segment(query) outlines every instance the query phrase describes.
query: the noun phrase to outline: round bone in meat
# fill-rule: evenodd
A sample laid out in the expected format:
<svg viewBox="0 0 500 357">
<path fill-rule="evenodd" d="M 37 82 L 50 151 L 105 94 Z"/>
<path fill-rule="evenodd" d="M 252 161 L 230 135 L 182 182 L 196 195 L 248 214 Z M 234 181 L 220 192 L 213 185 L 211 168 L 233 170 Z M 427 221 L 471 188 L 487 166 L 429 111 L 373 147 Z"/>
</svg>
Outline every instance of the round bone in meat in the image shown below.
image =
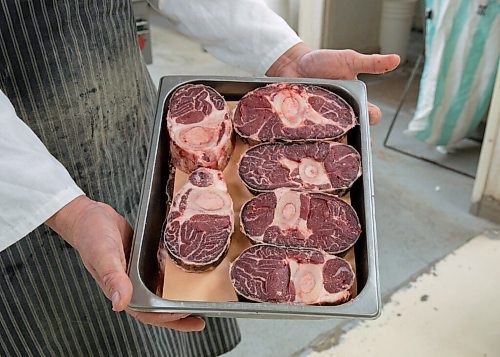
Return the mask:
<svg viewBox="0 0 500 357">
<path fill-rule="evenodd" d="M 227 253 L 234 228 L 234 221 L 233 202 L 228 192 L 221 171 L 203 168 L 199 168 L 190 175 L 186 184 L 182 187 L 173 200 L 167 219 L 167 223 L 164 235 L 164 245 L 173 261 L 184 270 L 193 272 L 210 270 L 216 267 L 223 259 Z"/>
<path fill-rule="evenodd" d="M 317 86 L 286 83 L 274 83 L 247 93 L 239 102 L 234 115 L 234 129 L 241 137 L 257 142 L 288 141 L 323 139 L 331 139 L 340 137 L 357 124 L 356 116 L 352 108 L 346 101 L 336 94 Z"/>
<path fill-rule="evenodd" d="M 201 167 L 223 170 L 227 164 L 234 148 L 234 136 L 232 132 L 231 114 L 228 106 L 223 97 L 211 87 L 199 84 L 188 84 L 180 87 L 175 91 L 170 99 L 167 115 L 167 125 L 170 138 L 170 146 L 171 154 L 174 165 L 183 171 L 189 173 Z"/>
<path fill-rule="evenodd" d="M 281 246 L 301 248 L 315 248 L 320 249 L 330 254 L 335 254 L 345 251 L 354 245 L 361 233 L 361 226 L 355 210 L 347 203 L 341 199 L 332 195 L 318 192 L 299 192 L 287 189 L 279 189 L 272 192 L 263 193 L 246 202 L 241 209 L 240 217 L 241 221 L 240 229 L 253 243 L 269 243 Z"/>
<path fill-rule="evenodd" d="M 238 171 L 243 183 L 253 192 L 264 192 L 274 190 L 278 188 L 292 188 L 306 190 L 316 190 L 324 192 L 341 192 L 351 187 L 361 174 L 361 158 L 358 152 L 352 146 L 334 142 L 321 142 L 288 143 L 264 143 L 249 148 L 240 159 Z"/>
<path fill-rule="evenodd" d="M 348 301 L 350 297 L 349 289 L 354 285 L 354 272 L 348 261 L 335 256 L 327 254 L 315 249 L 306 249 L 286 248 L 268 244 L 258 244 L 247 249 L 231 264 L 230 271 L 231 281 L 237 293 L 241 296 L 252 301 L 311 305 L 315 304 L 328 305 L 338 304 Z"/>
</svg>

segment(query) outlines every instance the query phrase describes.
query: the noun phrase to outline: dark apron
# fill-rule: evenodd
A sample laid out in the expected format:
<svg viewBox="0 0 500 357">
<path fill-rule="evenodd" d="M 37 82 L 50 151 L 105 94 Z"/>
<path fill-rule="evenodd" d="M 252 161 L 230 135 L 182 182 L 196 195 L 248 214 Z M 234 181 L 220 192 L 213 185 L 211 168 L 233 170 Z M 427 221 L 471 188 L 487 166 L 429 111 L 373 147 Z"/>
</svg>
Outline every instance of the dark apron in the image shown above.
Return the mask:
<svg viewBox="0 0 500 357">
<path fill-rule="evenodd" d="M 68 170 L 79 186 L 93 199 L 109 203 L 133 224 L 136 217 L 143 173 L 154 109 L 155 91 L 137 46 L 134 21 L 130 0 L 0 0 L 0 87 L 12 102 L 18 114 L 42 140 L 49 150 Z M 236 323 L 233 319 L 207 319 L 207 328 L 202 333 L 183 333 L 144 325 L 124 313 L 113 313 L 110 304 L 81 263 L 77 252 L 51 231 L 43 226 L 22 240 L 0 253 L 0 355 L 73 356 L 215 356 L 232 349 L 241 339 Z"/>
</svg>

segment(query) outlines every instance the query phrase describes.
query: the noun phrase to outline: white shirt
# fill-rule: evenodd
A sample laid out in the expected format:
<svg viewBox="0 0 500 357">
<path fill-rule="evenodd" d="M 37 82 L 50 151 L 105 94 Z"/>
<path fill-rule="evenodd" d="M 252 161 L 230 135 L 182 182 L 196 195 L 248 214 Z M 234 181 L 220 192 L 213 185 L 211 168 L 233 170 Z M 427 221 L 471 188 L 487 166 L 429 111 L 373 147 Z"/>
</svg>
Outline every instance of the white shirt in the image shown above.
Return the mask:
<svg viewBox="0 0 500 357">
<path fill-rule="evenodd" d="M 66 170 L 47 150 L 43 144 L 28 126 L 16 115 L 15 110 L 4 93 L 0 89 L 0 251 L 6 248 L 29 233 L 45 221 L 66 204 L 78 196 L 83 194 L 82 190 L 76 185 Z"/>
<path fill-rule="evenodd" d="M 271 10 L 263 0 L 159 0 L 158 5 L 159 11 L 163 13 L 180 32 L 200 42 L 208 52 L 223 61 L 259 75 L 264 75 L 269 68 L 283 53 L 301 40 L 285 21 Z"/>
<path fill-rule="evenodd" d="M 12 104 L 0 89 L 0 251 L 24 237 L 73 199 L 83 194 L 64 167 L 49 153 L 43 144 L 31 130 L 16 114 Z M 223 61 L 257 74 L 262 75 L 283 53 L 301 40 L 284 20 L 271 11 L 263 1 L 257 0 L 159 0 L 157 7 L 179 31 L 197 40 L 212 54 Z"/>
</svg>

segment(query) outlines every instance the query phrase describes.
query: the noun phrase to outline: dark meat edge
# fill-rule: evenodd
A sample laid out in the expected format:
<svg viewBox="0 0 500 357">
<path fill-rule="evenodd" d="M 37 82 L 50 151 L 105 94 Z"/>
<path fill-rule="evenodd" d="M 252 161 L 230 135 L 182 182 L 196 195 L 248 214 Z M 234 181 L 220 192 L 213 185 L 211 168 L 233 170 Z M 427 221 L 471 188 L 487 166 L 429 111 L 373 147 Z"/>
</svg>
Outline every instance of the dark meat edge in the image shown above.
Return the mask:
<svg viewBox="0 0 500 357">
<path fill-rule="evenodd" d="M 168 175 L 165 193 L 166 198 L 166 213 L 165 218 L 162 225 L 160 237 L 156 256 L 157 258 L 158 275 L 157 280 L 157 290 L 156 288 L 157 295 L 162 296 L 163 292 L 164 279 L 165 267 L 161 259 L 161 253 L 163 249 L 167 250 L 166 249 L 164 238 L 165 231 L 167 223 L 167 218 L 169 214 L 170 210 L 171 203 L 173 200 L 174 184 L 176 171 L 176 167 L 174 166 L 172 161 L 170 159 L 169 166 L 169 175 Z"/>
</svg>

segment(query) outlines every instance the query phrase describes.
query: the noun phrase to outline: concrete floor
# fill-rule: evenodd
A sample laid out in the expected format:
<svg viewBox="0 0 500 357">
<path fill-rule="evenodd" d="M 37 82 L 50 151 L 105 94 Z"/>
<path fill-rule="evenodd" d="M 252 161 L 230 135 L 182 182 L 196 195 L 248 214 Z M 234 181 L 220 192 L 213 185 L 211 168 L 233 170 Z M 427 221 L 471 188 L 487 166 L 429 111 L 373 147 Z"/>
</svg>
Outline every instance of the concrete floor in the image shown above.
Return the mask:
<svg viewBox="0 0 500 357">
<path fill-rule="evenodd" d="M 383 122 L 372 129 L 376 199 L 381 292 L 384 301 L 389 301 L 395 292 L 405 287 L 441 259 L 457 249 L 473 237 L 485 231 L 499 229 L 496 225 L 473 216 L 468 213 L 473 180 L 468 177 L 398 153 L 383 147 L 382 143 L 410 70 L 410 64 L 391 74 L 374 77 L 363 77 L 368 86 L 369 99 L 383 110 Z M 343 320 L 313 321 L 257 320 L 243 319 L 239 321 L 243 338 L 241 344 L 224 356 L 258 356 L 263 357 L 306 355 L 314 351 L 327 351 L 337 345 L 344 332 L 360 326 L 359 321 Z M 153 64 L 148 67 L 156 84 L 161 76 L 169 74 L 192 74 L 245 75 L 244 71 L 225 65 L 204 52 L 199 45 L 165 28 L 161 17 L 155 16 L 152 20 Z M 400 115 L 403 121 L 408 121 L 414 109 L 416 93 L 414 88 Z M 471 156 L 459 154 L 454 159 L 455 164 L 465 168 L 471 166 Z M 481 294 L 481 286 L 463 288 L 465 293 Z M 406 139 L 398 128 L 393 135 L 402 143 Z M 450 336 L 449 343 L 454 343 L 455 336 Z"/>
<path fill-rule="evenodd" d="M 416 357 L 426 356 L 481 357 L 500 355 L 500 331 L 497 327 L 500 316 L 500 306 L 494 303 L 488 304 L 489 297 L 497 296 L 499 291 L 497 282 L 500 277 L 498 266 L 500 255 L 500 235 L 491 233 L 487 235 L 480 235 L 464 245 L 436 264 L 429 273 L 425 273 L 407 287 L 394 293 L 379 319 L 363 322 L 343 335 L 336 346 L 322 352 L 312 352 L 309 357 L 395 356 Z"/>
</svg>

